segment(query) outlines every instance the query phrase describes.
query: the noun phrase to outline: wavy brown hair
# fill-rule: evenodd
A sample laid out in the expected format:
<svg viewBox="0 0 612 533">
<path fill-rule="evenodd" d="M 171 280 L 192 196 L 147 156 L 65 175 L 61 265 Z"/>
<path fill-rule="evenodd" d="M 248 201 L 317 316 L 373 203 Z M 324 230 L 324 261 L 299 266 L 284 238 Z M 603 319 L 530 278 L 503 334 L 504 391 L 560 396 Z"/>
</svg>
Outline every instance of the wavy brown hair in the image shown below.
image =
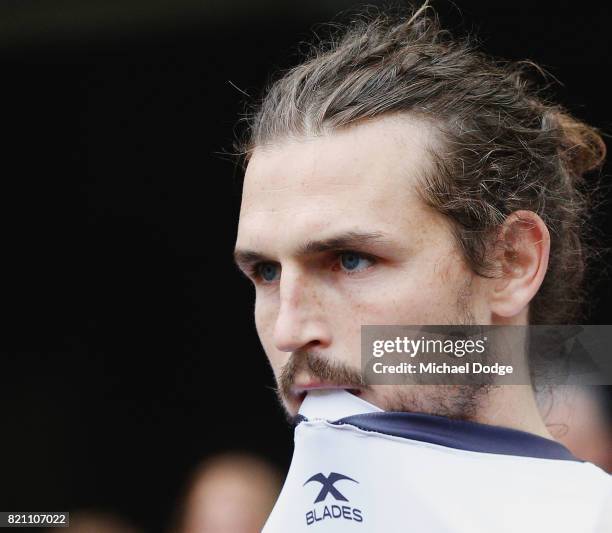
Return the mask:
<svg viewBox="0 0 612 533">
<path fill-rule="evenodd" d="M 607 149 L 598 131 L 545 98 L 529 74 L 544 71 L 530 61 L 513 62 L 497 60 L 482 53 L 476 40 L 469 35 L 458 38 L 443 28 L 427 3 L 420 8 L 369 8 L 354 15 L 348 24 L 331 24 L 330 36 L 311 45 L 304 61 L 271 81 L 260 100 L 245 115 L 246 126 L 235 146 L 245 168 L 255 148 L 289 138 L 322 134 L 383 115 L 409 113 L 429 121 L 442 133 L 444 150 L 432 154 L 435 171 L 426 177 L 419 191 L 424 200 L 452 221 L 457 242 L 473 271 L 484 276 L 494 276 L 490 253 L 493 235 L 509 214 L 518 210 L 531 210 L 541 217 L 552 234 L 548 272 L 529 309 L 529 324 L 563 324 L 583 319 L 586 263 L 598 253 L 587 229 L 598 197 L 598 180 L 584 176 L 601 166 Z"/>
</svg>

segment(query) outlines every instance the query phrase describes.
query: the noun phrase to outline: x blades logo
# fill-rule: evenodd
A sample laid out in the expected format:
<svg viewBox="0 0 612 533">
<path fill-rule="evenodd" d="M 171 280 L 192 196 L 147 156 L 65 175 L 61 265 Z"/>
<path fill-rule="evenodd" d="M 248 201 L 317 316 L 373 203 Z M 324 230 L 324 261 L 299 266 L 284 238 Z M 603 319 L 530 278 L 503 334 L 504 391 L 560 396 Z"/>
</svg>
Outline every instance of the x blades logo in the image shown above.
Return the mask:
<svg viewBox="0 0 612 533">
<path fill-rule="evenodd" d="M 356 508 L 346 505 L 337 505 L 334 504 L 321 507 L 316 507 L 306 513 L 306 522 L 308 526 L 326 519 L 338 519 L 349 520 L 357 522 L 363 522 L 363 517 L 361 509 Z M 312 482 L 317 482 L 321 484 L 321 488 L 313 503 L 315 504 L 324 502 L 329 493 L 337 501 L 348 502 L 349 500 L 334 486 L 337 482 L 345 480 L 351 481 L 358 484 L 358 481 L 348 476 L 335 472 L 331 472 L 327 477 L 322 473 L 318 473 L 310 477 L 303 485 L 304 486 Z"/>
</svg>

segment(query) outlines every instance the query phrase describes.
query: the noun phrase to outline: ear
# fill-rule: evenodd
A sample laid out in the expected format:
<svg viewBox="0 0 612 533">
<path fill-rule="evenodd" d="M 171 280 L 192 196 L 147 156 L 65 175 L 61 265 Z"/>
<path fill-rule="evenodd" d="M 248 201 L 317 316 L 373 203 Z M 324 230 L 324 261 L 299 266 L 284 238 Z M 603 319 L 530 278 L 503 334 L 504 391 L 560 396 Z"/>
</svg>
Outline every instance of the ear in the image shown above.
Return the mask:
<svg viewBox="0 0 612 533">
<path fill-rule="evenodd" d="M 547 270 L 550 248 L 550 237 L 548 229 L 542 219 L 532 211 L 521 210 L 514 212 L 506 218 L 500 229 L 495 249 L 495 260 L 499 273 L 497 278 L 492 280 L 489 301 L 490 308 L 492 313 L 505 318 L 514 317 L 524 310 L 540 288 Z"/>
</svg>

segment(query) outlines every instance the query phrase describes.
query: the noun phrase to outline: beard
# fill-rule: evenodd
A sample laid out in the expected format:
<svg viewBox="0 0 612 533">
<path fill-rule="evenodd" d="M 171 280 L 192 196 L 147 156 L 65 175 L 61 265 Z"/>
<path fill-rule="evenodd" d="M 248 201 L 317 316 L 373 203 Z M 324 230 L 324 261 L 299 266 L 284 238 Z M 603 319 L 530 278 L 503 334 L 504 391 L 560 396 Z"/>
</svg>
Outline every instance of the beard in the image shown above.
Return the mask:
<svg viewBox="0 0 612 533">
<path fill-rule="evenodd" d="M 285 409 L 285 400 L 290 397 L 296 376 L 301 371 L 307 371 L 310 376 L 326 383 L 342 385 L 347 388 L 354 388 L 364 400 L 369 401 L 385 411 L 423 413 L 459 420 L 476 421 L 492 385 L 488 384 L 458 385 L 367 385 L 359 369 L 328 356 L 323 357 L 313 352 L 299 350 L 292 353 L 288 361 L 283 367 L 277 379 L 276 394 L 286 413 L 288 420 L 293 424 L 296 418 Z M 454 314 L 445 320 L 446 325 L 477 325 L 471 307 L 471 276 L 464 285 L 459 289 Z"/>
</svg>

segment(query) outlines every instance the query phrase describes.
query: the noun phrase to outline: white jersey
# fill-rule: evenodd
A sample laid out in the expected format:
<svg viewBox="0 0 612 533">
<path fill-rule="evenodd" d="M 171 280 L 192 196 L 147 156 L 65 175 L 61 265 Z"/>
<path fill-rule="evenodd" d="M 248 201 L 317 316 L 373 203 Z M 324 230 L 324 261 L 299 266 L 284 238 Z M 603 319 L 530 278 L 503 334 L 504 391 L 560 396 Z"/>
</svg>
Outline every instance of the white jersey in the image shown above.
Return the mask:
<svg viewBox="0 0 612 533">
<path fill-rule="evenodd" d="M 522 431 L 422 414 L 385 412 L 345 390 L 309 392 L 300 409 L 300 421 L 296 427 L 294 454 L 284 486 L 264 529 L 263 533 L 327 533 L 332 532 L 413 533 L 501 533 L 505 532 L 538 533 L 612 533 L 612 477 L 596 466 L 576 459 L 565 447 L 555 441 Z"/>
</svg>

